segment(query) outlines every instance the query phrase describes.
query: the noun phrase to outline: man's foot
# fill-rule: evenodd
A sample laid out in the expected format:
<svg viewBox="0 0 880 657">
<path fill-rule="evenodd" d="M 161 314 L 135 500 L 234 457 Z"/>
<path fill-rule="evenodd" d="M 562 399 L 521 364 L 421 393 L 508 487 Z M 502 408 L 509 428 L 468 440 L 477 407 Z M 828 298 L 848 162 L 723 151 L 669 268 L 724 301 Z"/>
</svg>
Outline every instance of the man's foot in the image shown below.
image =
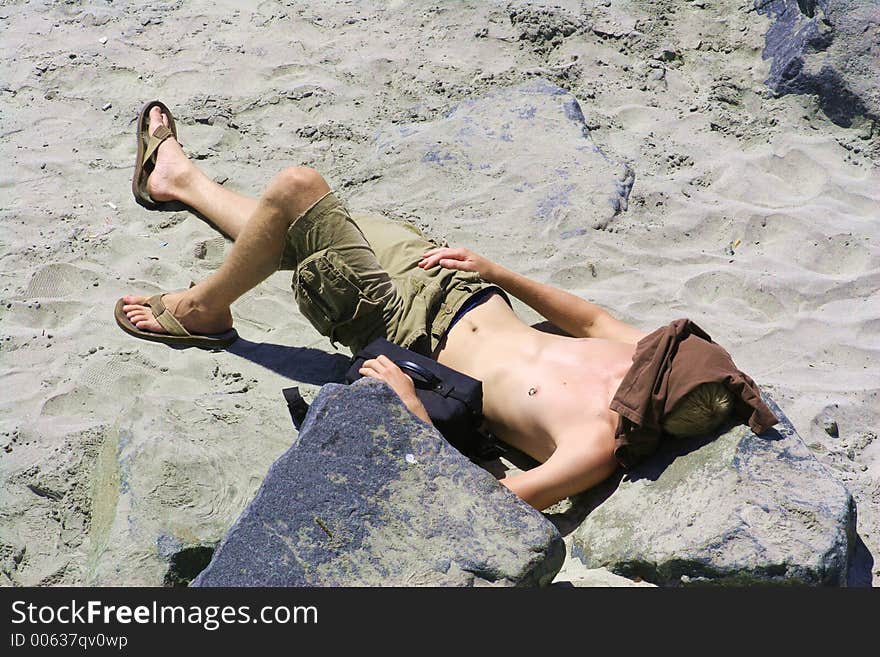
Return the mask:
<svg viewBox="0 0 880 657">
<path fill-rule="evenodd" d="M 147 190 L 151 198 L 156 202 L 162 202 L 182 200 L 182 191 L 186 188 L 197 169 L 185 154 L 181 146 L 174 137 L 170 136 L 160 144 L 156 153 L 156 161 L 155 166 L 147 181 Z M 154 106 L 149 112 L 149 134 L 151 135 L 162 125 L 170 128 L 168 119 L 158 106 Z"/>
<path fill-rule="evenodd" d="M 169 312 L 192 334 L 208 335 L 224 333 L 233 327 L 233 319 L 229 307 L 221 308 L 212 308 L 198 301 L 196 287 L 190 290 L 162 295 L 162 300 Z M 155 318 L 151 308 L 142 305 L 149 297 L 137 295 L 128 295 L 123 297 L 123 310 L 131 323 L 139 329 L 156 333 L 168 333 Z"/>
</svg>

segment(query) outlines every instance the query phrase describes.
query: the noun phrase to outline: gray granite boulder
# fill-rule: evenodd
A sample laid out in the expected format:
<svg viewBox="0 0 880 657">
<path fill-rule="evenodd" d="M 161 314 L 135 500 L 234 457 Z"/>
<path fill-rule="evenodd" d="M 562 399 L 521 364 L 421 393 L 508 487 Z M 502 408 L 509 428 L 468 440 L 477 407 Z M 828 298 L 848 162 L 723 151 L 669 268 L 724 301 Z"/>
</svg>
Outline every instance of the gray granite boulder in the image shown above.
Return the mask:
<svg viewBox="0 0 880 657">
<path fill-rule="evenodd" d="M 823 111 L 838 125 L 849 127 L 855 117 L 867 117 L 875 121 L 880 120 L 880 4 L 873 0 L 756 0 L 755 5 L 759 12 L 770 16 L 772 23 L 766 35 L 765 59 L 773 59 L 767 85 L 779 94 L 816 94 Z"/>
<path fill-rule="evenodd" d="M 325 384 L 310 410 L 295 444 L 273 464 L 256 496 L 224 538 L 206 569 L 193 581 L 192 586 L 404 586 L 549 585 L 565 559 L 565 545 L 555 526 L 446 443 L 438 432 L 413 416 L 389 387 L 375 380 L 363 379 L 350 386 Z"/>
<path fill-rule="evenodd" d="M 713 440 L 687 441 L 668 447 L 627 474 L 614 491 L 616 481 L 592 493 L 586 503 L 592 510 L 573 535 L 572 554 L 590 568 L 604 567 L 617 574 L 666 586 L 705 584 L 743 585 L 773 583 L 845 586 L 847 579 L 847 564 L 855 542 L 855 507 L 850 493 L 812 455 L 787 418 L 768 400 L 782 423 L 759 437 L 740 424 Z"/>
<path fill-rule="evenodd" d="M 362 176 L 376 181 L 358 191 L 358 202 L 395 212 L 410 212 L 426 219 L 432 215 L 443 217 L 446 225 L 458 224 L 459 228 L 473 224 L 484 229 L 490 217 L 496 235 L 500 228 L 513 229 L 511 218 L 531 217 L 521 243 L 533 240 L 535 234 L 544 231 L 554 237 L 569 238 L 606 226 L 615 215 L 625 209 L 635 175 L 628 166 L 607 156 L 593 143 L 579 102 L 571 93 L 543 79 L 537 78 L 524 84 L 496 89 L 482 96 L 460 102 L 438 120 L 399 124 L 375 134 L 375 157 Z"/>
</svg>

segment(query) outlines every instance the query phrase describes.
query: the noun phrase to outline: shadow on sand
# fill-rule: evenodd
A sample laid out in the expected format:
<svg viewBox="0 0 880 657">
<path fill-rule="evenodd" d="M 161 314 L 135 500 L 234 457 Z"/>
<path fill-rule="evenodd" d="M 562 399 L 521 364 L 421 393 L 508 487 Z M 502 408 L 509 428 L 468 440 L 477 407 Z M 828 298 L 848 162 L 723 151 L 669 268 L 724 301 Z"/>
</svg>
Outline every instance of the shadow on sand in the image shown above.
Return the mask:
<svg viewBox="0 0 880 657">
<path fill-rule="evenodd" d="M 340 354 L 331 354 L 315 348 L 289 346 L 270 343 L 256 343 L 240 338 L 224 350 L 262 366 L 289 379 L 306 384 L 323 385 L 327 383 L 344 383 L 344 376 L 350 363 L 350 357 Z"/>
<path fill-rule="evenodd" d="M 853 550 L 848 563 L 847 578 L 847 587 L 872 587 L 874 559 L 870 551 L 861 538 L 856 532 L 853 539 Z"/>
</svg>

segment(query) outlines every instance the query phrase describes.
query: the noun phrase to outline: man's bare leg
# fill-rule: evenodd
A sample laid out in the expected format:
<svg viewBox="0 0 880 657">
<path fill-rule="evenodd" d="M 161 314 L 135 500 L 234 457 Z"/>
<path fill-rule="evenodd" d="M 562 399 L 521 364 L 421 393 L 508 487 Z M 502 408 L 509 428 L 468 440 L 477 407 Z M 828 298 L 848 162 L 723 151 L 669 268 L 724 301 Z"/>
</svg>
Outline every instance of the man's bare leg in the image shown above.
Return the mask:
<svg viewBox="0 0 880 657">
<path fill-rule="evenodd" d="M 164 295 L 162 299 L 169 310 L 189 332 L 205 334 L 222 332 L 232 327 L 231 303 L 277 270 L 289 225 L 331 188 L 316 171 L 303 167 L 293 167 L 284 170 L 271 181 L 260 198 L 256 200 L 234 193 L 211 181 L 189 161 L 176 141 L 169 137 L 158 149 L 156 167 L 148 182 L 149 195 L 158 201 L 179 200 L 199 211 L 235 240 L 233 248 L 217 272 L 188 290 Z M 124 298 L 126 314 L 131 322 L 140 329 L 159 333 L 166 332 L 153 316 L 151 309 L 142 305 L 147 296 L 129 295 Z M 161 120 L 161 112 L 155 109 L 151 114 L 151 131 L 155 120 Z"/>
<path fill-rule="evenodd" d="M 171 136 L 161 144 L 158 150 L 156 166 L 147 183 L 148 192 L 155 201 L 179 201 L 191 207 L 207 218 L 224 233 L 235 240 L 243 226 L 254 213 L 259 200 L 232 191 L 218 184 L 206 176 L 186 155 L 177 141 Z M 151 135 L 160 125 L 168 125 L 167 119 L 157 105 L 150 111 L 150 131 Z"/>
</svg>

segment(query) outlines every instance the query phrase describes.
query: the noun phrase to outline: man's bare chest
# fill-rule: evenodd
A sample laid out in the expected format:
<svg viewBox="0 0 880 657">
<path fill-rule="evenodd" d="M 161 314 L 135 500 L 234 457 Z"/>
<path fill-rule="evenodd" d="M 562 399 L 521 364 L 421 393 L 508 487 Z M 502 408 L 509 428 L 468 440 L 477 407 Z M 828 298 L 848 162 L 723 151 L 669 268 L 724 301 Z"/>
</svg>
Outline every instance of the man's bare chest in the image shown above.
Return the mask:
<svg viewBox="0 0 880 657">
<path fill-rule="evenodd" d="M 588 362 L 577 359 L 561 362 L 550 360 L 532 362 L 529 366 L 509 371 L 506 376 L 484 385 L 485 407 L 486 415 L 499 438 L 542 462 L 555 450 L 563 436 L 581 436 L 584 440 L 597 433 L 597 428 L 608 428 L 612 434 L 617 421 L 616 414 L 608 407 L 628 367 L 626 362 L 621 364 Z"/>
</svg>

